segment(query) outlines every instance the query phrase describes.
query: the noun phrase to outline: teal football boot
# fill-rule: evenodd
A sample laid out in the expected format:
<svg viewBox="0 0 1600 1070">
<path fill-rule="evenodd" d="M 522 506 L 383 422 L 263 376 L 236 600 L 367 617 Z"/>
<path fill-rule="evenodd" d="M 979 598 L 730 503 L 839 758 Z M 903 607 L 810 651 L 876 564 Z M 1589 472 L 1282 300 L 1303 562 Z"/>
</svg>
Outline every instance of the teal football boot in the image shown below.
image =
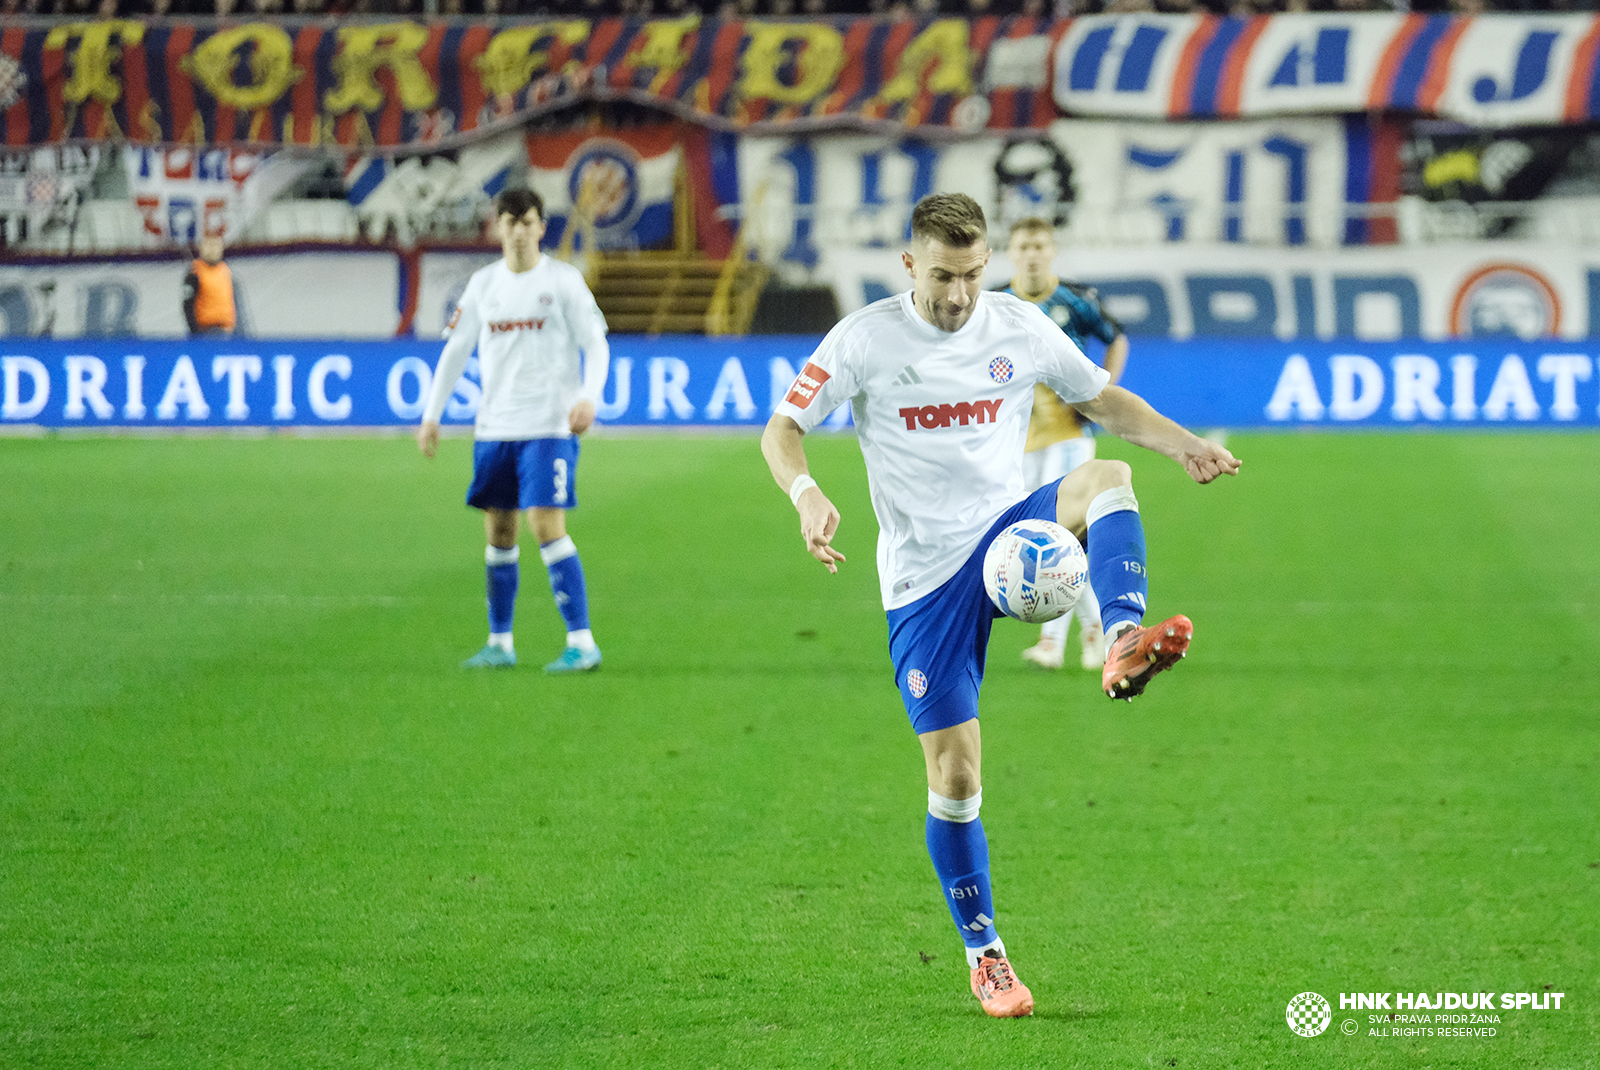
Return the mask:
<svg viewBox="0 0 1600 1070">
<path fill-rule="evenodd" d="M 512 668 L 516 663 L 515 653 L 494 645 L 485 645 L 481 650 L 460 664 L 463 669 Z"/>
<path fill-rule="evenodd" d="M 600 650 L 597 648 L 586 651 L 576 647 L 568 646 L 560 657 L 543 668 L 546 673 L 576 673 L 592 671 L 600 665 L 602 658 Z"/>
</svg>

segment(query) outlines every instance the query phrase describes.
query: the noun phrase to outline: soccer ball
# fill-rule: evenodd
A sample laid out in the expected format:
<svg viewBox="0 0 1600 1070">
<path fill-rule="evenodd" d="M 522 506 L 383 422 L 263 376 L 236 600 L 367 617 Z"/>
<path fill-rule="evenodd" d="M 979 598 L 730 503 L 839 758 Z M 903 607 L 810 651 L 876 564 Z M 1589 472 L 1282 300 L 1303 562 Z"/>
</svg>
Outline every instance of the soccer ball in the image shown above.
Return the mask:
<svg viewBox="0 0 1600 1070">
<path fill-rule="evenodd" d="M 1042 623 L 1062 616 L 1072 610 L 1088 582 L 1086 554 L 1073 534 L 1065 527 L 1047 520 L 1028 520 L 1011 525 L 995 536 L 984 557 L 984 582 L 989 597 L 1004 614 L 1027 623 Z"/>
</svg>

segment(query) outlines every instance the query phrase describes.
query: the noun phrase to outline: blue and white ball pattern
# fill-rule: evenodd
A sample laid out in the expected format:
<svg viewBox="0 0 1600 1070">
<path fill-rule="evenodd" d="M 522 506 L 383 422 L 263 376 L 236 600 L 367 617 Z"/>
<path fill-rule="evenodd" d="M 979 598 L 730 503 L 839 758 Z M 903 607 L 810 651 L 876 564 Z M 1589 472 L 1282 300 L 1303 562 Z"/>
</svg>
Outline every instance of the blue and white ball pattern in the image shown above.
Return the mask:
<svg viewBox="0 0 1600 1070">
<path fill-rule="evenodd" d="M 985 588 L 990 599 L 1006 615 L 1028 623 L 1041 623 L 1058 618 L 1071 611 L 1088 583 L 1086 555 L 1075 536 L 1063 526 L 1047 520 L 1026 520 L 1007 527 L 992 541 L 985 555 L 983 570 Z"/>
</svg>

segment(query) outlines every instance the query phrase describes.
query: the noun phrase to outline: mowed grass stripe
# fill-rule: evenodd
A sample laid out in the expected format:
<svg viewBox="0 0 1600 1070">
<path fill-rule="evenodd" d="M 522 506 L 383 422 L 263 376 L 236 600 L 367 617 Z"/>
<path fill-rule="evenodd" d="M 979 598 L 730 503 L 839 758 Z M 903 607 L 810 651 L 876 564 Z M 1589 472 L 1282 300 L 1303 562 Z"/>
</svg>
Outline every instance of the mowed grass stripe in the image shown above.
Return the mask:
<svg viewBox="0 0 1600 1070">
<path fill-rule="evenodd" d="M 1600 669 L 1600 538 L 1590 483 L 1596 436 L 1239 436 L 1240 479 L 1197 489 L 1171 464 L 1112 441 L 1101 452 L 1131 460 L 1151 546 L 1152 615 L 1188 611 L 1198 626 L 1193 655 L 1134 705 L 1105 701 L 1090 673 L 1029 671 L 1017 656 L 1034 630 L 997 622 L 985 690 L 985 797 L 1002 931 L 1040 1004 L 1035 1020 L 991 1023 L 979 1011 L 922 845 L 922 765 L 890 677 L 865 479 L 854 440 L 812 436 L 813 472 L 844 513 L 838 542 L 851 561 L 831 577 L 801 552 L 795 518 L 748 437 L 599 437 L 585 442 L 573 532 L 586 564 L 605 668 L 584 680 L 546 679 L 535 668 L 560 647 L 561 628 L 535 557 L 524 565 L 516 671 L 475 677 L 455 668 L 483 639 L 481 521 L 462 505 L 470 445 L 455 439 L 429 465 L 404 440 L 46 439 L 0 441 L 0 807 L 0 1063 L 28 1066 L 762 1066 L 1595 1066 L 1600 858 Z M 1566 991 L 1564 1011 L 1505 1013 L 1495 1039 L 1294 1036 L 1282 1008 L 1297 991 L 1544 990 Z"/>
</svg>

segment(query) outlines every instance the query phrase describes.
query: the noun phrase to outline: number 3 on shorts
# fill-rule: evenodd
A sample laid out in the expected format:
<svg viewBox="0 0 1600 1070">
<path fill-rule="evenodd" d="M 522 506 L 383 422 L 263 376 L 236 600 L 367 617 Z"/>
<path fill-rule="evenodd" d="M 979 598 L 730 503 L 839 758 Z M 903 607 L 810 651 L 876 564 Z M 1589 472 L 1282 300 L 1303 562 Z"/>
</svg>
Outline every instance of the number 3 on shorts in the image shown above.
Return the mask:
<svg viewBox="0 0 1600 1070">
<path fill-rule="evenodd" d="M 554 481 L 553 502 L 557 505 L 563 505 L 567 500 L 567 486 L 568 468 L 566 459 L 557 457 L 553 462 L 553 477 Z"/>
</svg>

